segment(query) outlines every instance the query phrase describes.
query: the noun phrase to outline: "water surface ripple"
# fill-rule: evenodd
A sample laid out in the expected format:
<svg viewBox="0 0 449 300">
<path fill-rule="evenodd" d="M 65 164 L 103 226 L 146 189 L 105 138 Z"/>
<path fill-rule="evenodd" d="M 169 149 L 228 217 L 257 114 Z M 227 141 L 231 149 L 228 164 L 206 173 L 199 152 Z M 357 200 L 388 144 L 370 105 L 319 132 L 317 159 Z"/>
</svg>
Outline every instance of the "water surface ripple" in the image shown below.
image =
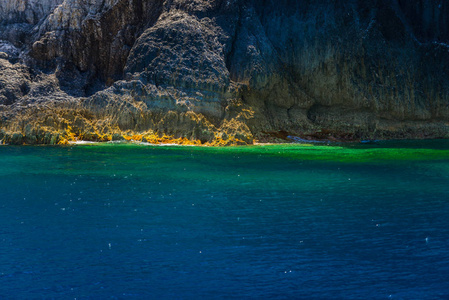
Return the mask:
<svg viewBox="0 0 449 300">
<path fill-rule="evenodd" d="M 284 145 L 224 148 L 156 147 L 137 145 L 91 145 L 60 147 L 0 147 L 0 299 L 162 299 L 234 298 L 239 299 L 449 299 L 449 143 L 445 141 L 422 142 L 392 142 L 375 145 L 340 145 L 328 146 Z"/>
</svg>

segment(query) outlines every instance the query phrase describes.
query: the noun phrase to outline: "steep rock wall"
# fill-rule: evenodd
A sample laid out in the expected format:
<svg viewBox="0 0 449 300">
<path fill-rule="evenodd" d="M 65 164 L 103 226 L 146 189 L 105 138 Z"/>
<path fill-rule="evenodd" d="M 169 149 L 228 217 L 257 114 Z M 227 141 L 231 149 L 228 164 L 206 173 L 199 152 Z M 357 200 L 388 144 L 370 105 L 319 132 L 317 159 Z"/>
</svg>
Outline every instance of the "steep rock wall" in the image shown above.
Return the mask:
<svg viewBox="0 0 449 300">
<path fill-rule="evenodd" d="M 328 130 L 360 136 L 375 136 L 377 130 L 388 131 L 392 122 L 400 121 L 404 123 L 448 118 L 448 80 L 443 74 L 447 74 L 449 61 L 447 40 L 430 39 L 426 42 L 417 42 L 415 33 L 405 17 L 400 4 L 393 1 L 355 1 L 323 3 L 312 1 L 282 1 L 265 1 L 255 6 L 257 13 L 251 24 L 261 24 L 248 34 L 245 30 L 252 27 L 243 25 L 242 41 L 255 41 L 246 47 L 248 56 L 241 52 L 237 53 L 235 65 L 254 64 L 242 68 L 257 71 L 243 79 L 249 82 L 249 91 L 246 97 L 252 106 L 263 108 L 253 127 L 270 121 L 263 127 L 290 131 L 297 129 L 298 123 L 306 128 L 318 126 Z M 262 66 L 270 69 L 261 71 L 256 66 Z M 242 76 L 242 70 L 236 70 L 237 76 Z M 437 3 L 433 3 L 434 9 L 438 9 Z M 263 106 L 258 105 L 263 100 Z"/>
<path fill-rule="evenodd" d="M 377 0 L 369 1 L 211 0 L 118 0 L 10 1 L 2 0 L 0 12 L 0 63 L 4 71 L 0 76 L 0 124 L 4 132 L 21 132 L 23 137 L 44 128 L 54 128 L 60 136 L 70 128 L 75 128 L 78 135 L 94 139 L 111 132 L 142 132 L 151 130 L 157 133 L 202 140 L 227 139 L 250 142 L 254 136 L 261 140 L 292 135 L 315 139 L 418 138 L 448 136 L 449 105 L 449 31 L 449 5 L 444 1 L 427 1 Z M 24 121 L 36 124 L 25 132 Z"/>
<path fill-rule="evenodd" d="M 45 17 L 57 6 L 63 2 L 63 0 L 0 0 L 0 17 L 1 23 L 23 23 L 34 24 L 38 23 L 41 19 Z"/>
<path fill-rule="evenodd" d="M 162 7 L 162 1 L 156 0 L 148 1 L 140 0 L 134 1 L 128 0 L 92 1 L 88 2 L 81 0 L 66 0 L 61 5 L 57 7 L 39 27 L 36 41 L 32 44 L 30 55 L 37 60 L 38 66 L 49 69 L 55 68 L 59 71 L 58 75 L 63 83 L 67 82 L 74 74 L 84 79 L 85 83 L 80 87 L 74 87 L 69 83 L 65 85 L 66 89 L 78 95 L 89 94 L 103 87 L 94 85 L 100 82 L 108 84 L 122 78 L 124 66 L 129 52 L 135 41 L 145 27 L 150 26 L 156 21 L 160 14 Z"/>
</svg>

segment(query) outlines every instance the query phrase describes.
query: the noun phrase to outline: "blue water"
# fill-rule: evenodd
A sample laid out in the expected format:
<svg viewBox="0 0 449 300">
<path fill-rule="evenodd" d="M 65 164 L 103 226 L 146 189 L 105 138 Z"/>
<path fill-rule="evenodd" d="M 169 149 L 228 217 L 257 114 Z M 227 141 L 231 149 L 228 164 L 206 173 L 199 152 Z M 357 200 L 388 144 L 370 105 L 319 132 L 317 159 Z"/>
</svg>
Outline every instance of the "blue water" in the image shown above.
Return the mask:
<svg viewBox="0 0 449 300">
<path fill-rule="evenodd" d="M 225 148 L 159 147 L 139 145 L 96 145 L 53 147 L 0 146 L 0 299 L 245 299 L 449 299 L 449 141 L 382 143 L 378 145 L 311 146 L 289 145 Z"/>
</svg>

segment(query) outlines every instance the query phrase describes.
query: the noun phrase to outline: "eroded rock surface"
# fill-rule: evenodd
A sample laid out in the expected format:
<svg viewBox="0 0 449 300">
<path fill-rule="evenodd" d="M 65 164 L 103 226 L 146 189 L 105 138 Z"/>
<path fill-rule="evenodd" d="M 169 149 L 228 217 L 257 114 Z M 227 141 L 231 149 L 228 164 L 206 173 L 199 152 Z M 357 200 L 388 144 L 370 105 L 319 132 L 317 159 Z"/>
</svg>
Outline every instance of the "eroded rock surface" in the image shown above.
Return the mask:
<svg viewBox="0 0 449 300">
<path fill-rule="evenodd" d="M 26 1 L 0 0 L 0 140 L 12 143 L 55 143 L 72 139 L 108 140 L 118 136 L 149 140 L 151 136 L 168 136 L 217 144 L 252 143 L 254 139 L 264 141 L 296 136 L 306 139 L 343 140 L 397 138 L 449 138 L 449 5 L 446 1 L 412 0 L 343 1 L 237 0 L 72 0 Z"/>
</svg>

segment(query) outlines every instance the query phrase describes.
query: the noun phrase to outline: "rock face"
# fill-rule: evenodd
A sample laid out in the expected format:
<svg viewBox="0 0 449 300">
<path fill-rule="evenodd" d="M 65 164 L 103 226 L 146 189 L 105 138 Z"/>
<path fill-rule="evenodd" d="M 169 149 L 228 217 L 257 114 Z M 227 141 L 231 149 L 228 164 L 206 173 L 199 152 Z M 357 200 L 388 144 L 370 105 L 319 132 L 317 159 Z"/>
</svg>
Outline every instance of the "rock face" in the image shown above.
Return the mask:
<svg viewBox="0 0 449 300">
<path fill-rule="evenodd" d="M 0 0 L 0 140 L 12 143 L 52 143 L 75 138 L 106 140 L 116 136 L 144 138 L 148 134 L 219 144 L 250 143 L 255 139 L 263 141 L 296 136 L 307 139 L 342 140 L 391 138 L 424 138 L 449 137 L 449 7 L 448 1 L 412 0 L 334 1 L 244 0 L 47 0 Z"/>
</svg>

